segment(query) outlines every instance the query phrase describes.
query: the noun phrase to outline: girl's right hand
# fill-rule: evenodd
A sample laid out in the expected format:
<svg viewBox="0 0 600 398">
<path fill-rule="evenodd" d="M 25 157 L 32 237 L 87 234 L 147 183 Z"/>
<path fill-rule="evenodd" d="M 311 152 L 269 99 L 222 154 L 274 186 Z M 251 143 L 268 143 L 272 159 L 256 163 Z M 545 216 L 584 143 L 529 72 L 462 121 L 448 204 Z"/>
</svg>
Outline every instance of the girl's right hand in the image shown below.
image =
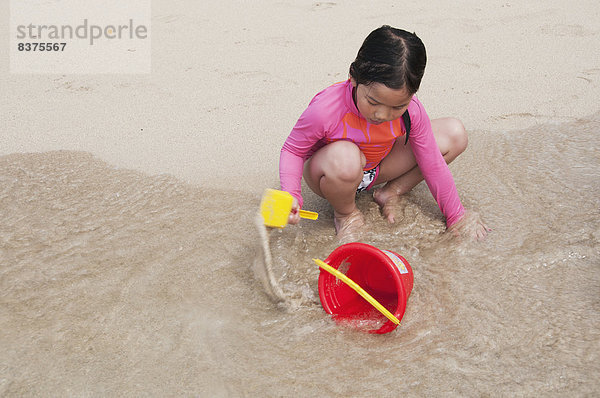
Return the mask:
<svg viewBox="0 0 600 398">
<path fill-rule="evenodd" d="M 294 225 L 299 223 L 300 219 L 300 215 L 299 213 L 300 207 L 296 198 L 293 198 L 292 208 L 288 218 L 288 224 Z"/>
</svg>

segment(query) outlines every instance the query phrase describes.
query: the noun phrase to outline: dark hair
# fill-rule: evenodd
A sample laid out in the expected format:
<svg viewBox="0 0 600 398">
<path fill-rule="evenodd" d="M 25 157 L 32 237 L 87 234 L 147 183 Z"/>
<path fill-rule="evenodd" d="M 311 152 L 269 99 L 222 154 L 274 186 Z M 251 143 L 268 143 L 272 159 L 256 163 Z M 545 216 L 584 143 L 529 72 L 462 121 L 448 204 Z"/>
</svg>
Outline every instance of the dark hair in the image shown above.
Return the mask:
<svg viewBox="0 0 600 398">
<path fill-rule="evenodd" d="M 406 88 L 412 95 L 418 91 L 424 72 L 427 58 L 424 44 L 415 34 L 385 25 L 370 33 L 364 41 L 355 60 L 350 67 L 350 76 L 359 84 L 367 85 L 374 82 L 381 83 L 392 89 Z"/>
</svg>

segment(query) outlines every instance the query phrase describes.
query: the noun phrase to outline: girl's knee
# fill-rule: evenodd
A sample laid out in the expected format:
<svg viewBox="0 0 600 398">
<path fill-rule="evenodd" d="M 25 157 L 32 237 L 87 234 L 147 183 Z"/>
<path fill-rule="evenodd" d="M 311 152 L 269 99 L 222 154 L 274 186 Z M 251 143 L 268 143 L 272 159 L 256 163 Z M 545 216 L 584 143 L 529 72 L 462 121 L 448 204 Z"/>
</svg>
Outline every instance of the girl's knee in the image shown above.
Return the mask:
<svg viewBox="0 0 600 398">
<path fill-rule="evenodd" d="M 462 153 L 466 149 L 468 145 L 468 136 L 465 128 L 462 122 L 458 119 L 454 118 L 450 118 L 447 123 L 447 133 L 449 137 L 453 150 L 458 153 Z"/>
<path fill-rule="evenodd" d="M 364 155 L 360 150 L 356 144 L 348 141 L 338 141 L 328 145 L 329 173 L 335 175 L 336 178 L 344 181 L 353 182 L 362 179 L 362 170 L 366 161 Z"/>
</svg>

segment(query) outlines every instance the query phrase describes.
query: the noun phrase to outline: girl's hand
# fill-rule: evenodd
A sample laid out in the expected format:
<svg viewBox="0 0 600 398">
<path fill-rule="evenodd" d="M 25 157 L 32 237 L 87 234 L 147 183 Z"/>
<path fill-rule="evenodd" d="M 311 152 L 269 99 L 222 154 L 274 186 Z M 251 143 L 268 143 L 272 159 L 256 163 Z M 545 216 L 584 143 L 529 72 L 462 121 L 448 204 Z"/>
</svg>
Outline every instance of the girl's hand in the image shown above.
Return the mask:
<svg viewBox="0 0 600 398">
<path fill-rule="evenodd" d="M 466 210 L 465 213 L 461 219 L 448 228 L 447 232 L 456 237 L 467 237 L 479 241 L 484 240 L 487 235 L 487 233 L 491 231 L 483 222 L 479 213 L 472 211 Z"/>
<path fill-rule="evenodd" d="M 298 202 L 296 198 L 294 198 L 293 201 L 292 208 L 288 218 L 288 224 L 294 225 L 296 224 L 300 221 L 300 217 L 299 212 L 300 208 Z"/>
</svg>

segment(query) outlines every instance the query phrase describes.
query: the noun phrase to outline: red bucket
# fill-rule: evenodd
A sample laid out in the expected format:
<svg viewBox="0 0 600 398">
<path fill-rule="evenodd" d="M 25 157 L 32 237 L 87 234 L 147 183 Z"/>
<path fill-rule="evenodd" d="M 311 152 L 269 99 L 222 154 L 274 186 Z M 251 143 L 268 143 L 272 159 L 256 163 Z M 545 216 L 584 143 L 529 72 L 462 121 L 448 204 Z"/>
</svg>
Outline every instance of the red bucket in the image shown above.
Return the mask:
<svg viewBox="0 0 600 398">
<path fill-rule="evenodd" d="M 413 273 L 408 261 L 398 254 L 387 250 L 382 250 L 367 244 L 355 242 L 340 246 L 333 251 L 324 262 L 337 269 L 355 282 L 393 314 L 399 320 L 403 318 L 408 298 L 413 288 Z M 322 269 L 318 280 L 320 300 L 324 309 L 327 313 L 332 314 L 334 319 L 340 323 L 353 325 L 359 328 L 366 328 L 369 333 L 381 334 L 390 332 L 398 326 L 388 319 L 355 291 L 346 284 L 328 272 Z"/>
</svg>

